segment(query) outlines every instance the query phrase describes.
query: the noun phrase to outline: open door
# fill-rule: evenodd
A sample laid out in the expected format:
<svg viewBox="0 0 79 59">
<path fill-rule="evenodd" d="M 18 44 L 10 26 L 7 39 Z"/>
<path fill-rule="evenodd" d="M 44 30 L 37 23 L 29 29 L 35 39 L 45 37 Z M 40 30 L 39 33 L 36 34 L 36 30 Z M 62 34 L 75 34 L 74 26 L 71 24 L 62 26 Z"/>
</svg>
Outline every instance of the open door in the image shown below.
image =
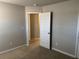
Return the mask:
<svg viewBox="0 0 79 59">
<path fill-rule="evenodd" d="M 47 48 L 51 50 L 52 48 L 52 19 L 53 21 L 52 16 L 53 16 L 51 12 L 47 12 L 45 13 L 41 13 L 39 14 L 40 22 L 40 46 Z"/>
</svg>

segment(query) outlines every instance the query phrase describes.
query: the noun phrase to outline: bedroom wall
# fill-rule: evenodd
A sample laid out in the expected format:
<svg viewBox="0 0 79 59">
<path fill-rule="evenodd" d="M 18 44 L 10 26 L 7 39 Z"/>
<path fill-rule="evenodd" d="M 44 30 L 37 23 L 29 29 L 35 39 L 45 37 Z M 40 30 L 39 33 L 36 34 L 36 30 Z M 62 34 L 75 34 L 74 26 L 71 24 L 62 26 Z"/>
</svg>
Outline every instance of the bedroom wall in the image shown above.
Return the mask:
<svg viewBox="0 0 79 59">
<path fill-rule="evenodd" d="M 18 46 L 20 46 L 26 43 L 25 30 L 25 7 L 11 4 L 0 2 L 0 52 L 3 51 L 13 48 L 14 48 Z"/>
<path fill-rule="evenodd" d="M 53 42 L 53 48 L 57 49 L 58 50 L 62 51 L 70 55 L 75 56 L 75 51 L 76 47 L 75 49 L 76 43 L 76 39 L 77 25 L 78 18 L 77 5 L 77 1 L 75 0 L 71 0 L 69 1 L 65 1 L 60 3 L 54 4 L 49 5 L 41 7 L 43 8 L 43 12 L 48 12 L 52 11 L 53 13 L 53 17 L 52 15 L 53 19 L 53 25 L 52 23 L 53 27 L 53 40 L 52 38 Z"/>
<path fill-rule="evenodd" d="M 77 39 L 78 47 L 78 52 L 77 50 L 78 54 L 77 56 L 79 59 L 79 1 L 77 1 L 78 6 L 77 4 L 78 10 L 78 24 L 77 35 L 78 39 L 77 37 L 78 41 Z"/>
<path fill-rule="evenodd" d="M 26 12 L 33 12 L 31 13 L 36 12 L 41 12 L 42 10 L 42 8 L 37 6 L 38 7 L 32 7 L 28 6 L 30 7 L 26 6 L 26 8 L 25 6 Z"/>
</svg>

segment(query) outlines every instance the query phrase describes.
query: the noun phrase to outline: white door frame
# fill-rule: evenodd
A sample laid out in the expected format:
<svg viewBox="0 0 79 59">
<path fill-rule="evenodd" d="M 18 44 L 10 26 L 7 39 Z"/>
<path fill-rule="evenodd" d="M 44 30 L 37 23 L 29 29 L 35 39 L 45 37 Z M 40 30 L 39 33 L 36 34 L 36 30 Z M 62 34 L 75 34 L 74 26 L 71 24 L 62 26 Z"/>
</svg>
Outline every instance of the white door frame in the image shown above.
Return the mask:
<svg viewBox="0 0 79 59">
<path fill-rule="evenodd" d="M 75 54 L 76 58 L 79 58 L 79 16 L 78 17 L 77 28 L 76 40 L 75 50 Z M 79 13 L 77 14 L 79 15 Z"/>
<path fill-rule="evenodd" d="M 38 14 L 38 16 L 40 12 L 26 12 L 26 45 L 29 46 L 30 34 L 30 14 Z"/>
</svg>

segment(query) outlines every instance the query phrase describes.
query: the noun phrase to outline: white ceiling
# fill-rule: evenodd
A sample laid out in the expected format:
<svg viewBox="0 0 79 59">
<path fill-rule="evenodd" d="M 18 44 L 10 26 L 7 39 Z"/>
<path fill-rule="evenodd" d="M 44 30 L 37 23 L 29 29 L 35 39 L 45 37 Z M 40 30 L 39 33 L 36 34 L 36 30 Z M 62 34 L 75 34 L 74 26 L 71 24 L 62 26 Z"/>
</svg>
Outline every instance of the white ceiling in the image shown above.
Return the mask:
<svg viewBox="0 0 79 59">
<path fill-rule="evenodd" d="M 38 6 L 42 6 L 50 4 L 56 3 L 64 1 L 67 1 L 65 0 L 0 0 L 1 2 L 5 2 L 13 4 L 21 5 L 26 6 L 34 6 L 32 5 L 37 4 Z"/>
</svg>

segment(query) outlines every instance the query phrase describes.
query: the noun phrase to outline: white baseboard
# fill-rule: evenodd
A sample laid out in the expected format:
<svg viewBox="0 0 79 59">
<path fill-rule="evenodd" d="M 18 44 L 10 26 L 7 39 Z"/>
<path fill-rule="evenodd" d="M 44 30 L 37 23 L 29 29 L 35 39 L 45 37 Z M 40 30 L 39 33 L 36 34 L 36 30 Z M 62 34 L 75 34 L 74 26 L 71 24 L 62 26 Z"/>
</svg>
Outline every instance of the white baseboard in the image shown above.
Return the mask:
<svg viewBox="0 0 79 59">
<path fill-rule="evenodd" d="M 30 44 L 26 44 L 28 48 L 29 45 Z"/>
<path fill-rule="evenodd" d="M 76 56 L 68 53 L 55 48 L 53 48 L 51 49 L 61 53 L 71 57 L 76 58 Z"/>
<path fill-rule="evenodd" d="M 24 46 L 28 46 L 25 44 L 23 44 L 23 45 L 13 48 L 0 52 L 0 54 L 3 54 L 16 49 Z"/>
</svg>

